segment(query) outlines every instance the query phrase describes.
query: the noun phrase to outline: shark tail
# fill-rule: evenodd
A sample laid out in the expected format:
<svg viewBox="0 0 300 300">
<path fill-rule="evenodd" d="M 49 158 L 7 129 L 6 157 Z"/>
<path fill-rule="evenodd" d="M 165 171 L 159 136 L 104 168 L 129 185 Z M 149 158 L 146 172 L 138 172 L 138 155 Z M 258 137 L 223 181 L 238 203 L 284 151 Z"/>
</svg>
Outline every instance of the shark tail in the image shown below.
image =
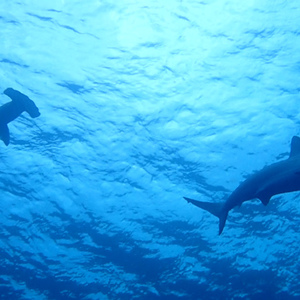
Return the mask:
<svg viewBox="0 0 300 300">
<path fill-rule="evenodd" d="M 224 210 L 223 207 L 223 203 L 212 203 L 195 200 L 186 197 L 182 197 L 188 202 L 191 203 L 196 206 L 209 212 L 215 216 L 219 218 L 219 235 L 221 234 L 224 228 L 226 221 L 228 213 L 228 211 Z"/>
<path fill-rule="evenodd" d="M 7 147 L 8 146 L 10 141 L 10 137 L 9 130 L 7 124 L 4 124 L 0 125 L 0 138 L 4 143 Z"/>
</svg>

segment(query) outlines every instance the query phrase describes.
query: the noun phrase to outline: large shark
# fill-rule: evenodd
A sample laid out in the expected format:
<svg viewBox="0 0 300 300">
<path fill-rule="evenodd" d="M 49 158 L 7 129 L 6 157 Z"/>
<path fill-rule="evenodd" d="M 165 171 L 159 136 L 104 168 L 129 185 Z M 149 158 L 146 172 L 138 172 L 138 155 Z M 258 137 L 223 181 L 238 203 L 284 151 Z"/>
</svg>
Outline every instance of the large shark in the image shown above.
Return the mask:
<svg viewBox="0 0 300 300">
<path fill-rule="evenodd" d="M 199 201 L 184 197 L 184 199 L 196 206 L 197 206 L 209 212 L 219 218 L 219 235 L 221 234 L 224 228 L 229 211 L 235 207 L 240 206 L 244 202 L 252 199 L 257 198 L 266 206 L 269 202 L 271 197 L 278 194 L 292 192 L 300 190 L 300 138 L 297 136 L 293 136 L 291 143 L 291 150 L 289 158 L 265 167 L 261 170 L 253 174 L 238 186 L 229 197 L 225 203 L 212 203 Z"/>
<path fill-rule="evenodd" d="M 0 138 L 7 147 L 10 140 L 9 130 L 7 124 L 15 119 L 19 116 L 25 111 L 33 118 L 40 116 L 39 110 L 33 101 L 27 96 L 18 91 L 11 88 L 7 88 L 4 92 L 4 94 L 11 98 L 12 101 L 6 103 L 0 107 Z"/>
</svg>

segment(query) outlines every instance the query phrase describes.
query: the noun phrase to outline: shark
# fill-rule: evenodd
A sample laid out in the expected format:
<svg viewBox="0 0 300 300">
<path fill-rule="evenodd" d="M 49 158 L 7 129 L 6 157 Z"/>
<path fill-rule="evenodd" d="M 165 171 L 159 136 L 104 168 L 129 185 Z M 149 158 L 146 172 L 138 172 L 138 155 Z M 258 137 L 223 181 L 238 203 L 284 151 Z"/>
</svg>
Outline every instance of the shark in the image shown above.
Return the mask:
<svg viewBox="0 0 300 300">
<path fill-rule="evenodd" d="M 229 211 L 238 206 L 241 206 L 243 202 L 255 199 L 259 199 L 265 207 L 274 195 L 282 194 L 291 192 L 300 191 L 300 137 L 294 135 L 291 142 L 291 148 L 289 157 L 285 160 L 280 161 L 265 167 L 251 175 L 234 190 L 225 202 L 221 203 L 217 203 L 205 202 L 183 197 L 188 202 L 210 213 L 219 218 L 219 236 L 223 232 Z"/>
<path fill-rule="evenodd" d="M 8 124 L 19 116 L 25 111 L 33 118 L 40 116 L 40 113 L 38 108 L 35 104 L 29 97 L 18 91 L 12 88 L 6 88 L 3 93 L 12 99 L 11 101 L 6 103 L 0 107 L 0 138 L 7 147 L 10 141 L 10 136 L 8 126 Z"/>
</svg>

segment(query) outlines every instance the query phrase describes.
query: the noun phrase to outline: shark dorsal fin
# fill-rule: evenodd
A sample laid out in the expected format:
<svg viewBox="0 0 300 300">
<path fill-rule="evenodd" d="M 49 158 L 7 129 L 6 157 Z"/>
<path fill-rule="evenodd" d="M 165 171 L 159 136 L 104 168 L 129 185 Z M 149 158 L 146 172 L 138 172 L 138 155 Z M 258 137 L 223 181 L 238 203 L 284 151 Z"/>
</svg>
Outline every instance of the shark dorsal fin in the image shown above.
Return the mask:
<svg viewBox="0 0 300 300">
<path fill-rule="evenodd" d="M 291 147 L 290 158 L 295 156 L 300 155 L 300 137 L 296 136 L 293 136 L 291 143 Z"/>
</svg>

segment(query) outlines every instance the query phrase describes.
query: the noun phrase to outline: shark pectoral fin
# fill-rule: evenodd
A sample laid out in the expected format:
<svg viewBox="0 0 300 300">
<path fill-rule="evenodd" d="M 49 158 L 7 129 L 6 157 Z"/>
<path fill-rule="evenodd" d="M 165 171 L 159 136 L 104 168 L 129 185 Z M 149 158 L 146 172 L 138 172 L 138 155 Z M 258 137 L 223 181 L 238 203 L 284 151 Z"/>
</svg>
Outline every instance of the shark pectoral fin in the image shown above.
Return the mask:
<svg viewBox="0 0 300 300">
<path fill-rule="evenodd" d="M 191 203 L 196 206 L 205 210 L 209 212 L 215 216 L 219 218 L 219 235 L 221 234 L 225 225 L 228 213 L 228 212 L 223 210 L 223 204 L 221 203 L 214 203 L 204 202 L 192 199 L 186 197 L 182 197 L 188 202 Z"/>
<path fill-rule="evenodd" d="M 257 196 L 257 197 L 265 206 L 268 205 L 269 202 L 271 198 L 271 196 L 267 195 L 260 194 L 260 195 Z"/>
<path fill-rule="evenodd" d="M 2 124 L 0 127 L 0 137 L 6 146 L 10 145 L 9 144 L 10 139 L 9 130 L 7 124 Z"/>
</svg>

